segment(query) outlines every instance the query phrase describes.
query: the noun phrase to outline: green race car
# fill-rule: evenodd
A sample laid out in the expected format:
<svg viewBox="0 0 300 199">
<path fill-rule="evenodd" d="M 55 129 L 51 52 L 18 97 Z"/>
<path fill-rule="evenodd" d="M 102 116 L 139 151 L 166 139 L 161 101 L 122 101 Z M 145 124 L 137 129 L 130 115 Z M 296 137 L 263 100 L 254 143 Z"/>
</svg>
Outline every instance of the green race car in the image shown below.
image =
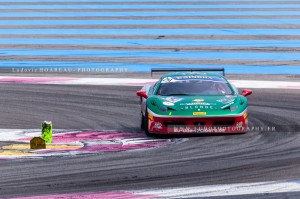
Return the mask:
<svg viewBox="0 0 300 199">
<path fill-rule="evenodd" d="M 248 117 L 247 108 L 248 104 L 246 96 L 251 94 L 252 90 L 244 90 L 241 96 L 236 88 L 224 77 L 224 69 L 178 69 L 178 71 L 164 75 L 153 85 L 145 85 L 136 95 L 140 97 L 141 103 L 141 126 L 149 137 L 154 134 L 186 134 L 209 133 L 243 133 L 247 131 Z M 170 71 L 169 69 L 156 69 L 151 72 L 165 72 Z M 216 73 L 216 71 L 222 71 L 223 75 Z"/>
</svg>

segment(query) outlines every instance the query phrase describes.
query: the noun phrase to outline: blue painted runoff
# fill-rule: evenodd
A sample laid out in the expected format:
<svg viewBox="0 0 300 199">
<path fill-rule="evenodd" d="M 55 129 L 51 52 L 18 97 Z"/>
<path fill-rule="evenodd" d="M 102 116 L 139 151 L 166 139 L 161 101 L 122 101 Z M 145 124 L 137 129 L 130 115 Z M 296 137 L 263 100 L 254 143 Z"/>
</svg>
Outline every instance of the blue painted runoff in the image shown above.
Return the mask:
<svg viewBox="0 0 300 199">
<path fill-rule="evenodd" d="M 220 19 L 173 19 L 159 20 L 155 19 L 151 20 L 142 20 L 138 19 L 134 20 L 121 20 L 123 19 L 117 20 L 0 20 L 0 25 L 46 25 L 44 24 L 51 25 L 108 25 L 138 25 L 167 24 L 300 24 L 300 19 L 295 19 L 292 15 L 290 19 Z"/>
<path fill-rule="evenodd" d="M 17 34 L 21 35 L 26 34 L 96 34 L 94 35 L 100 34 L 119 35 L 124 34 L 133 35 L 131 34 L 140 35 L 145 35 L 149 34 L 154 35 L 189 35 L 193 34 L 210 35 L 300 35 L 300 29 L 235 29 L 225 28 L 223 29 L 0 29 L 0 34 Z"/>
<path fill-rule="evenodd" d="M 170 52 L 162 51 L 147 51 L 111 50 L 53 50 L 37 49 L 39 50 L 31 49 L 20 49 L 16 50 L 8 49 L 0 49 L 0 56 L 29 56 L 33 55 L 38 56 L 59 56 L 66 57 L 70 56 L 83 57 L 91 56 L 96 57 L 120 57 L 143 58 L 172 58 L 195 59 L 236 59 L 273 60 L 300 60 L 300 53 L 292 52 L 285 53 L 281 52 L 274 53 L 258 52 L 260 53 L 254 52 L 182 52 L 168 51 Z"/>
<path fill-rule="evenodd" d="M 75 9 L 180 9 L 201 8 L 235 8 L 299 8 L 300 4 L 273 4 L 269 5 L 259 4 L 246 4 L 226 5 L 227 4 L 219 5 L 172 5 L 150 4 L 144 5 L 134 4 L 128 5 L 124 4 L 123 5 L 121 1 L 120 4 L 114 5 L 0 5 L 0 10 L 3 9 L 16 9 L 14 10 L 21 9 Z"/>
<path fill-rule="evenodd" d="M 120 16 L 118 17 L 127 16 L 183 16 L 209 16 L 232 15 L 242 15 L 246 16 L 257 15 L 284 15 L 299 16 L 300 12 L 298 11 L 241 11 L 205 11 L 197 12 L 193 11 L 189 12 L 178 11 L 160 12 L 150 12 L 152 11 L 147 12 L 141 11 L 143 12 L 128 12 L 120 10 L 119 12 L 80 12 L 80 10 L 73 12 L 45 12 L 41 10 L 30 10 L 33 12 L 1 12 L 0 17 L 71 17 L 78 16 L 76 17 L 83 16 Z"/>
<path fill-rule="evenodd" d="M 135 2 L 138 0 L 89 0 L 89 2 Z M 36 2 L 37 4 L 41 2 L 40 0 L 12 0 L 15 2 Z M 88 0 L 64 0 L 64 2 L 85 2 Z M 43 2 L 61 2 L 61 0 L 43 0 Z M 229 0 L 227 0 L 210 0 L 210 2 L 225 2 Z M 278 2 L 282 2 L 282 0 L 263 0 L 264 1 Z M 169 0 L 167 1 L 173 2 L 184 1 L 182 0 Z M 157 2 L 161 2 L 161 0 L 150 0 L 148 1 Z M 261 0 L 253 0 L 250 2 L 258 2 L 263 1 Z M 11 0 L 0 0 L 3 2 L 11 2 Z M 200 0 L 190 0 L 188 1 L 193 1 L 197 2 Z M 299 0 L 290 0 L 288 1 L 293 1 L 297 2 Z"/>
<path fill-rule="evenodd" d="M 175 48 L 178 46 L 222 46 L 227 47 L 225 46 L 238 47 L 300 47 L 300 40 L 286 40 L 288 41 L 280 40 L 174 40 L 152 39 L 30 39 L 24 38 L 6 39 L 0 38 L 0 44 L 58 44 L 81 45 L 97 45 L 120 46 L 126 45 L 137 46 L 171 46 Z"/>
</svg>

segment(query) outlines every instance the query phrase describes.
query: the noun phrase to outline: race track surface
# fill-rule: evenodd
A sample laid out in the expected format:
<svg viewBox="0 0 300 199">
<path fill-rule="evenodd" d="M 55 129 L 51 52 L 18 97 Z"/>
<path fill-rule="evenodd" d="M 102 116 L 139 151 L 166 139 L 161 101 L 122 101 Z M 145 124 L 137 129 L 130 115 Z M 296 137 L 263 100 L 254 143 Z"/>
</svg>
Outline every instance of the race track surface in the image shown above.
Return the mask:
<svg viewBox="0 0 300 199">
<path fill-rule="evenodd" d="M 256 129 L 246 134 L 241 135 L 201 136 L 185 137 L 187 141 L 175 143 L 161 147 L 144 150 L 137 150 L 122 152 L 112 152 L 70 157 L 49 157 L 41 159 L 24 160 L 24 159 L 0 161 L 0 197 L 14 197 L 18 196 L 86 192 L 102 192 L 124 190 L 197 186 L 202 185 L 212 185 L 269 181 L 300 180 L 300 141 L 299 90 L 261 89 L 254 89 L 253 95 L 249 96 L 249 119 L 251 127 L 265 127 L 261 130 Z M 139 100 L 135 96 L 135 92 L 140 87 L 93 86 L 46 85 L 19 84 L 9 83 L 0 85 L 1 94 L 0 129 L 36 129 L 40 127 L 40 122 L 44 120 L 52 120 L 55 129 L 72 129 L 113 130 L 143 134 L 139 127 Z M 295 193 L 260 195 L 254 195 L 260 198 L 278 198 L 285 197 L 296 198 L 300 196 L 299 192 Z M 266 127 L 274 127 L 275 130 L 267 131 Z"/>
</svg>

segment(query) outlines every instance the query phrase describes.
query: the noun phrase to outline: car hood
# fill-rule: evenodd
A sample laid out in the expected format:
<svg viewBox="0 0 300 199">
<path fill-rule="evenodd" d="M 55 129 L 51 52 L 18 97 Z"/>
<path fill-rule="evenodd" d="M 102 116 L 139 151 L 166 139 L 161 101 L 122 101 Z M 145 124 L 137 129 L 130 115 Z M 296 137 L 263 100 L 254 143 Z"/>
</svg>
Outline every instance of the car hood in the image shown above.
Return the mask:
<svg viewBox="0 0 300 199">
<path fill-rule="evenodd" d="M 233 115 L 238 114 L 244 111 L 247 106 L 247 101 L 244 97 L 237 95 L 212 96 L 181 96 L 156 96 L 148 99 L 150 104 L 148 106 L 152 112 L 162 115 L 195 116 L 212 116 Z"/>
</svg>

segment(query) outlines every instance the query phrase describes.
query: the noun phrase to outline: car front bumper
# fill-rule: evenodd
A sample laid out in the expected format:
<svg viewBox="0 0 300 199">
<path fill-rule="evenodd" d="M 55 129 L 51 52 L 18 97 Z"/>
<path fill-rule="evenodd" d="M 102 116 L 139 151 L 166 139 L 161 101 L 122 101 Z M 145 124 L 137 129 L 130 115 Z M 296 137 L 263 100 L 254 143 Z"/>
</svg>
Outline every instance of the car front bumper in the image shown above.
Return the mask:
<svg viewBox="0 0 300 199">
<path fill-rule="evenodd" d="M 205 117 L 177 117 L 169 117 L 163 116 L 161 117 L 150 112 L 148 114 L 148 132 L 156 134 L 204 134 L 209 133 L 207 134 L 238 133 L 246 133 L 248 126 L 248 115 L 246 110 L 242 114 L 238 115 L 227 116 Z"/>
</svg>

